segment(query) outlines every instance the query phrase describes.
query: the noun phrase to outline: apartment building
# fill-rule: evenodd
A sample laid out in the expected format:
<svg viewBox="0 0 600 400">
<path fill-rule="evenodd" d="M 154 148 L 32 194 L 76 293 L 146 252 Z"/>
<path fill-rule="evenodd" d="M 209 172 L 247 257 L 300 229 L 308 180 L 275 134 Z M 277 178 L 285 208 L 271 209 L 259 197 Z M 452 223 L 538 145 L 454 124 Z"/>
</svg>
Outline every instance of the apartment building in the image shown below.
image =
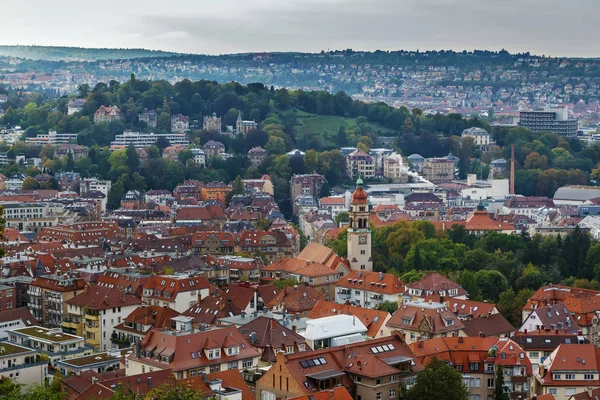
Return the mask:
<svg viewBox="0 0 600 400">
<path fill-rule="evenodd" d="M 267 150 L 263 149 L 263 148 L 259 146 L 253 148 L 249 150 L 248 154 L 248 158 L 250 159 L 251 166 L 254 168 L 258 168 L 262 163 L 265 158 L 266 158 L 268 154 Z"/>
<path fill-rule="evenodd" d="M 12 344 L 28 348 L 36 351 L 48 357 L 49 361 L 54 368 L 59 361 L 72 358 L 91 355 L 93 352 L 93 348 L 86 345 L 83 337 L 64 333 L 60 328 L 52 329 L 41 327 L 27 327 L 10 330 L 8 334 L 8 341 Z"/>
<path fill-rule="evenodd" d="M 1 204 L 4 209 L 5 228 L 13 228 L 22 231 L 40 232 L 47 227 L 55 227 L 69 215 L 69 211 L 65 208 L 64 204 L 45 202 L 2 202 Z"/>
<path fill-rule="evenodd" d="M 246 120 L 244 120 L 243 121 L 241 111 L 238 116 L 238 118 L 236 122 L 236 133 L 245 135 L 252 130 L 254 130 L 258 128 L 258 124 L 254 121 Z"/>
<path fill-rule="evenodd" d="M 156 128 L 157 126 L 157 113 L 153 110 L 149 110 L 145 107 L 142 112 L 138 115 L 138 121 L 146 123 L 147 127 L 152 128 Z"/>
<path fill-rule="evenodd" d="M 120 323 L 115 326 L 114 330 L 117 338 L 113 337 L 112 342 L 120 347 L 129 347 L 129 345 L 141 342 L 151 329 L 158 329 L 169 328 L 171 323 L 171 319 L 180 315 L 180 313 L 168 307 L 151 305 L 143 305 L 136 308 L 128 315 L 124 317 Z"/>
<path fill-rule="evenodd" d="M 432 183 L 444 183 L 449 182 L 455 179 L 455 161 L 447 158 L 429 158 L 425 159 L 423 168 L 422 173 L 425 179 Z"/>
<path fill-rule="evenodd" d="M 574 119 L 570 119 L 569 115 L 568 108 L 564 107 L 547 107 L 542 110 L 521 111 L 519 117 L 519 126 L 530 129 L 533 133 L 545 132 L 549 132 L 572 138 L 577 136 L 578 130 L 578 120 Z"/>
<path fill-rule="evenodd" d="M 531 331 L 520 331 L 516 332 L 512 339 L 523 348 L 527 355 L 535 370 L 539 366 L 549 357 L 551 353 L 555 350 L 562 344 L 588 344 L 589 341 L 577 333 L 572 333 L 562 330 L 553 330 L 545 328 L 546 329 L 538 329 Z"/>
<path fill-rule="evenodd" d="M 490 151 L 492 146 L 495 145 L 495 142 L 492 135 L 482 128 L 474 127 L 463 130 L 461 136 L 461 140 L 468 137 L 473 139 L 474 143 L 479 150 L 484 151 Z"/>
<path fill-rule="evenodd" d="M 375 162 L 372 156 L 358 149 L 348 155 L 346 159 L 346 172 L 350 179 L 354 180 L 358 178 L 368 179 L 376 176 Z"/>
<path fill-rule="evenodd" d="M 209 131 L 223 132 L 222 131 L 222 119 L 219 117 L 217 117 L 216 113 L 213 113 L 212 116 L 205 116 L 203 119 L 203 130 L 208 132 Z"/>
<path fill-rule="evenodd" d="M 97 351 L 106 351 L 112 347 L 111 339 L 117 336 L 115 332 L 115 325 L 119 324 L 143 302 L 134 296 L 109 287 L 99 286 L 87 286 L 84 291 L 66 302 L 67 306 L 67 314 L 62 326 L 65 331 L 75 332 L 84 337 L 87 344 L 91 346 Z"/>
<path fill-rule="evenodd" d="M 383 160 L 383 175 L 385 178 L 392 179 L 393 183 L 408 183 L 408 164 L 403 162 L 404 161 L 401 155 L 396 153 L 392 153 Z"/>
<path fill-rule="evenodd" d="M 284 232 L 280 231 L 245 231 L 240 235 L 236 251 L 237 252 L 243 252 L 252 254 L 259 252 L 269 261 L 274 261 L 286 257 L 294 257 L 294 249 L 291 242 Z"/>
<path fill-rule="evenodd" d="M 181 134 L 185 134 L 190 131 L 189 122 L 189 118 L 181 114 L 177 114 L 172 116 L 170 121 L 171 125 L 171 133 Z"/>
<path fill-rule="evenodd" d="M 197 303 L 199 299 L 209 296 L 209 284 L 205 279 L 196 277 L 180 276 L 155 275 L 148 281 L 144 287 L 142 300 L 145 305 L 151 305 L 167 307 L 171 308 L 180 313 L 182 313 Z"/>
<path fill-rule="evenodd" d="M 296 174 L 291 177 L 290 184 L 290 198 L 293 205 L 296 199 L 301 196 L 309 196 L 316 201 L 316 199 L 320 197 L 322 185 L 326 182 L 326 178 L 322 175 L 318 174 Z M 297 212 L 296 207 L 293 212 Z"/>
<path fill-rule="evenodd" d="M 534 372 L 533 386 L 533 390 L 538 396 L 542 395 L 551 394 L 557 400 L 568 400 L 572 396 L 579 392 L 586 391 L 588 387 L 596 387 L 600 385 L 600 353 L 597 347 L 592 344 L 560 344 L 541 364 L 538 369 Z"/>
<path fill-rule="evenodd" d="M 256 385 L 257 398 L 268 400 L 306 396 L 314 396 L 316 392 L 344 387 L 350 392 L 355 394 L 356 399 L 371 399 L 392 400 L 398 397 L 401 386 L 409 388 L 414 384 L 416 373 L 424 368 L 408 347 L 398 336 L 389 336 L 371 340 L 318 350 L 289 354 L 279 353 L 275 365 L 259 379 Z"/>
<path fill-rule="evenodd" d="M 26 385 L 43 385 L 48 375 L 48 361 L 40 359 L 39 354 L 36 350 L 14 344 L 7 342 L 0 342 L 0 377 L 10 379 L 17 384 Z"/>
<path fill-rule="evenodd" d="M 214 158 L 223 158 L 225 154 L 225 146 L 223 143 L 213 140 L 208 140 L 203 147 L 206 157 L 207 162 L 210 162 Z"/>
<path fill-rule="evenodd" d="M 29 299 L 27 306 L 35 318 L 45 326 L 53 328 L 62 328 L 63 318 L 67 313 L 67 301 L 71 299 L 84 290 L 86 283 L 84 279 L 58 275 L 38 276 L 30 285 L 27 292 Z"/>
<path fill-rule="evenodd" d="M 189 141 L 184 133 L 171 133 L 163 134 L 147 133 L 128 131 L 126 131 L 122 134 L 115 135 L 115 140 L 111 142 L 110 146 L 111 150 L 125 149 L 130 145 L 132 145 L 138 149 L 146 148 L 156 144 L 157 140 L 162 137 L 168 141 L 170 145 L 181 145 L 185 147 L 189 147 Z"/>
<path fill-rule="evenodd" d="M 161 370 L 170 369 L 178 380 L 231 369 L 251 370 L 257 367 L 260 354 L 236 328 L 222 328 L 193 332 L 191 326 L 191 318 L 181 316 L 173 319 L 176 324 L 176 330 L 163 329 L 150 331 L 140 345 L 140 350 L 130 356 L 127 363 L 126 374 L 130 375 Z"/>
<path fill-rule="evenodd" d="M 121 117 L 119 108 L 115 106 L 107 107 L 102 105 L 94 114 L 94 122 L 97 123 L 116 121 L 120 120 Z"/>
<path fill-rule="evenodd" d="M 425 299 L 432 296 L 439 296 L 440 299 L 445 298 L 453 298 L 465 300 L 467 299 L 467 292 L 460 284 L 456 283 L 449 279 L 438 273 L 432 273 L 425 276 L 419 280 L 412 283 L 407 283 L 405 296 L 409 299 Z"/>
<path fill-rule="evenodd" d="M 353 270 L 335 284 L 335 300 L 337 303 L 344 304 L 348 303 L 356 306 L 368 308 L 375 308 L 384 302 L 400 303 L 405 289 L 404 285 L 397 276 L 380 272 L 369 272 L 358 270 Z"/>
</svg>

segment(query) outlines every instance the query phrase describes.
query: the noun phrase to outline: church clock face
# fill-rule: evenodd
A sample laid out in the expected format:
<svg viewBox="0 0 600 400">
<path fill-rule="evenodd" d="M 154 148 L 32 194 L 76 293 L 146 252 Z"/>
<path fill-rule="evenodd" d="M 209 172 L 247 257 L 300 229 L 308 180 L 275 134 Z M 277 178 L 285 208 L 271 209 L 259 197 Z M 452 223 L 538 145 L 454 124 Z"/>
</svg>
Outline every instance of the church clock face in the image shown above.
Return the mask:
<svg viewBox="0 0 600 400">
<path fill-rule="evenodd" d="M 359 239 L 359 243 L 362 244 L 366 244 L 367 241 L 367 237 L 365 236 L 360 236 Z"/>
</svg>

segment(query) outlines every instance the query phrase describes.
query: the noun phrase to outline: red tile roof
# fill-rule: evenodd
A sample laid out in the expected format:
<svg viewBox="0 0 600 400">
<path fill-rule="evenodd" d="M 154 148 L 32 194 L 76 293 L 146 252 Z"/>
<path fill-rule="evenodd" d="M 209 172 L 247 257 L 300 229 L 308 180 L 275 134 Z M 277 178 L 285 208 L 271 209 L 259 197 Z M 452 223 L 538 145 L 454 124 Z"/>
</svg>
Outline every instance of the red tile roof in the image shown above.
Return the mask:
<svg viewBox="0 0 600 400">
<path fill-rule="evenodd" d="M 297 313 L 308 312 L 313 308 L 317 301 L 326 299 L 321 293 L 310 287 L 305 285 L 297 285 L 293 287 L 287 287 L 269 302 L 264 304 L 270 309 L 274 308 L 286 310 L 291 313 Z"/>
<path fill-rule="evenodd" d="M 122 307 L 135 305 L 139 305 L 143 302 L 138 298 L 132 295 L 126 294 L 119 290 L 101 286 L 90 286 L 85 288 L 83 293 L 81 293 L 67 301 L 67 304 L 95 310 L 103 310 L 118 307 Z"/>
<path fill-rule="evenodd" d="M 194 389 L 199 390 L 203 396 L 211 396 L 215 394 L 210 388 L 206 381 L 220 380 L 222 388 L 228 388 L 240 390 L 242 391 L 242 400 L 255 400 L 255 397 L 248 385 L 242 376 L 239 370 L 234 369 L 233 369 L 207 374 L 206 376 L 198 376 L 185 379 L 178 382 L 182 385 Z"/>
<path fill-rule="evenodd" d="M 322 391 L 303 396 L 294 397 L 287 400 L 352 400 L 352 397 L 346 388 L 342 386 L 329 390 Z"/>
<path fill-rule="evenodd" d="M 339 280 L 334 286 L 339 287 L 361 290 L 390 295 L 401 295 L 405 290 L 404 284 L 396 275 L 377 272 L 369 272 L 354 270 L 347 275 Z"/>
<path fill-rule="evenodd" d="M 414 302 L 407 302 L 396 311 L 386 325 L 395 328 L 418 332 L 425 332 L 432 335 L 458 331 L 464 328 L 463 323 L 458 319 L 456 315 L 443 305 L 434 303 Z"/>
<path fill-rule="evenodd" d="M 317 302 L 309 313 L 307 318 L 314 319 L 341 314 L 356 316 L 367 328 L 367 336 L 374 338 L 380 335 L 386 321 L 391 316 L 388 312 L 342 304 L 322 300 Z"/>
</svg>

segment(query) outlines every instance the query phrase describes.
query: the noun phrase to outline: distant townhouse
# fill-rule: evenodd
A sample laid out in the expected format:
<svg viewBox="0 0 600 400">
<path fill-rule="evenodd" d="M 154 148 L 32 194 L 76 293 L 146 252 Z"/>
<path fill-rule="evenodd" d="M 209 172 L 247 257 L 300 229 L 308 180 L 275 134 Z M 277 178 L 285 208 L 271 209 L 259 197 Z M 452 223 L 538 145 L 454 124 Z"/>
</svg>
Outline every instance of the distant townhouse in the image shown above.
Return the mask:
<svg viewBox="0 0 600 400">
<path fill-rule="evenodd" d="M 348 304 L 369 308 L 376 308 L 384 302 L 388 302 L 397 303 L 401 302 L 405 287 L 401 280 L 397 276 L 380 272 L 369 272 L 357 270 L 353 270 L 347 275 L 335 284 L 335 302 L 342 304 Z"/>
<path fill-rule="evenodd" d="M 108 107 L 104 106 L 100 106 L 100 107 L 94 114 L 94 122 L 97 123 L 116 121 L 120 120 L 121 117 L 119 108 L 115 106 Z"/>
<path fill-rule="evenodd" d="M 236 122 L 236 133 L 239 134 L 247 135 L 251 130 L 255 130 L 258 128 L 258 124 L 254 121 L 246 120 L 244 120 L 243 121 L 241 111 L 238 116 L 238 118 Z"/>
<path fill-rule="evenodd" d="M 422 172 L 424 167 L 425 159 L 424 157 L 418 154 L 413 154 L 407 157 L 409 163 L 416 172 L 420 173 Z"/>
<path fill-rule="evenodd" d="M 492 146 L 495 145 L 492 135 L 482 128 L 474 127 L 463 130 L 461 135 L 461 139 L 464 139 L 468 137 L 473 139 L 475 146 L 480 150 L 485 152 L 490 151 Z"/>
<path fill-rule="evenodd" d="M 242 179 L 245 194 L 250 196 L 263 193 L 274 197 L 274 187 L 269 175 L 264 174 L 261 178 L 257 179 Z"/>
<path fill-rule="evenodd" d="M 121 322 L 114 326 L 114 331 L 115 335 L 112 338 L 112 342 L 120 347 L 128 347 L 133 344 L 141 342 L 150 330 L 157 329 L 170 328 L 171 324 L 171 319 L 180 315 L 180 313 L 168 307 L 152 305 L 139 306 L 133 310 L 130 314 L 122 318 Z"/>
<path fill-rule="evenodd" d="M 173 161 L 178 161 L 179 159 L 179 154 L 184 151 L 186 147 L 180 144 L 175 144 L 177 145 L 172 145 L 165 148 L 162 153 L 162 158 L 167 159 L 169 159 Z"/>
<path fill-rule="evenodd" d="M 269 261 L 273 261 L 285 257 L 292 257 L 294 256 L 292 244 L 284 232 L 278 231 L 244 231 L 240 236 L 236 251 L 254 254 L 259 253 Z"/>
<path fill-rule="evenodd" d="M 138 115 L 138 120 L 145 123 L 147 127 L 152 128 L 156 128 L 157 126 L 157 113 L 153 110 L 149 110 L 145 107 L 142 112 Z"/>
<path fill-rule="evenodd" d="M 262 164 L 263 160 L 267 157 L 268 153 L 267 150 L 263 149 L 263 148 L 259 146 L 253 148 L 249 150 L 248 155 L 251 165 L 253 168 L 257 168 Z"/>
<path fill-rule="evenodd" d="M 552 330 L 546 328 L 532 331 L 520 331 L 516 332 L 512 339 L 523 348 L 532 364 L 534 371 L 548 358 L 553 351 L 557 349 L 560 344 L 586 344 L 590 342 L 578 333 L 567 333 L 566 331 Z"/>
<path fill-rule="evenodd" d="M 347 211 L 346 202 L 345 197 L 341 196 L 331 196 L 329 197 L 324 197 L 319 200 L 319 208 L 329 211 L 331 216 L 334 220 L 340 212 L 344 212 Z"/>
<path fill-rule="evenodd" d="M 206 156 L 205 151 L 199 148 L 191 148 L 190 151 L 191 151 L 193 155 L 193 159 L 192 160 L 195 166 L 204 167 L 206 166 Z"/>
<path fill-rule="evenodd" d="M 455 162 L 447 158 L 429 158 L 424 160 L 423 168 L 422 173 L 424 178 L 430 182 L 435 184 L 440 183 L 449 182 L 455 179 Z"/>
<path fill-rule="evenodd" d="M 293 202 L 298 196 L 309 196 L 315 200 L 321 196 L 321 188 L 326 181 L 325 176 L 318 174 L 300 174 L 298 175 L 292 175 L 290 182 L 290 197 Z"/>
<path fill-rule="evenodd" d="M 145 305 L 165 306 L 173 309 L 181 313 L 198 302 L 198 300 L 203 298 L 209 295 L 209 286 L 207 281 L 203 278 L 182 276 L 172 276 L 154 275 L 144 287 L 142 300 Z"/>
<path fill-rule="evenodd" d="M 261 269 L 264 268 L 262 261 L 259 257 L 253 258 L 229 255 L 221 255 L 223 256 L 211 257 L 207 257 L 207 264 L 211 262 L 227 269 L 229 278 L 231 281 L 252 282 L 258 282 L 261 276 Z"/>
<path fill-rule="evenodd" d="M 220 117 L 217 117 L 216 113 L 213 113 L 212 116 L 205 116 L 203 120 L 203 130 L 208 132 L 209 131 L 223 132 L 222 131 L 222 121 Z"/>
<path fill-rule="evenodd" d="M 172 116 L 170 121 L 171 125 L 171 133 L 182 134 L 188 133 L 190 129 L 189 126 L 189 118 L 181 114 L 177 114 Z"/>
<path fill-rule="evenodd" d="M 86 101 L 85 99 L 75 98 L 77 99 L 72 99 L 68 101 L 67 108 L 67 113 L 68 115 L 72 115 L 78 112 L 81 112 L 84 108 Z"/>
<path fill-rule="evenodd" d="M 229 232 L 213 231 L 199 231 L 193 234 L 192 245 L 194 249 L 198 254 L 207 255 L 228 255 L 234 253 L 235 245 L 235 240 L 233 234 Z"/>
<path fill-rule="evenodd" d="M 67 301 L 83 291 L 86 283 L 83 279 L 77 278 L 65 277 L 61 275 L 56 276 L 52 275 L 46 276 L 38 276 L 30 285 L 27 293 L 29 294 L 28 308 L 37 320 L 47 327 L 63 329 L 63 319 L 67 313 Z"/>
<path fill-rule="evenodd" d="M 8 330 L 26 327 L 37 326 L 40 324 L 26 307 L 21 307 L 19 308 L 13 308 L 0 311 L 0 340 L 5 340 L 8 336 Z"/>
<path fill-rule="evenodd" d="M 394 399 L 398 397 L 401 384 L 408 388 L 414 384 L 416 373 L 424 368 L 405 343 L 398 336 L 390 336 L 371 340 L 318 350 L 289 354 L 280 353 L 274 366 L 256 382 L 256 395 L 262 399 L 291 398 L 301 396 L 316 396 L 316 392 L 344 387 L 358 398 L 365 399 Z"/>
<path fill-rule="evenodd" d="M 498 314 L 499 312 L 495 304 L 470 300 L 466 300 L 455 297 L 445 299 L 445 303 L 449 309 L 455 313 L 461 320 L 469 320 L 492 315 Z"/>
<path fill-rule="evenodd" d="M 227 194 L 232 191 L 233 187 L 223 182 L 210 182 L 205 184 L 201 187 L 200 194 L 200 200 L 205 201 L 216 201 L 225 204 Z"/>
<path fill-rule="evenodd" d="M 546 197 L 520 196 L 516 196 L 506 200 L 502 210 L 503 214 L 521 214 L 529 216 L 535 215 L 542 208 L 555 208 L 555 205 L 552 200 Z"/>
<path fill-rule="evenodd" d="M 425 276 L 420 280 L 412 283 L 406 283 L 406 291 L 405 295 L 409 298 L 425 300 L 432 297 L 441 299 L 452 298 L 467 300 L 467 292 L 461 285 L 454 282 L 438 273 L 432 273 Z"/>
<path fill-rule="evenodd" d="M 8 342 L 11 344 L 28 348 L 36 351 L 40 354 L 47 356 L 49 360 L 45 364 L 56 368 L 59 361 L 82 356 L 87 356 L 93 353 L 92 347 L 86 345 L 83 337 L 77 336 L 62 332 L 61 328 L 50 329 L 42 327 L 27 327 L 10 330 L 8 334 Z"/>
<path fill-rule="evenodd" d="M 206 156 L 207 162 L 211 163 L 209 162 L 214 158 L 223 158 L 225 154 L 225 146 L 223 143 L 213 140 L 208 140 L 203 147 L 204 152 Z"/>
<path fill-rule="evenodd" d="M 523 322 L 519 330 L 520 332 L 528 331 L 532 332 L 540 329 L 544 330 L 546 328 L 554 331 L 558 329 L 559 330 L 572 333 L 577 333 L 580 329 L 577 323 L 573 320 L 573 316 L 564 303 L 560 304 L 550 305 L 534 309 L 531 312 Z"/>
<path fill-rule="evenodd" d="M 350 179 L 354 180 L 358 178 L 370 179 L 376 177 L 375 170 L 375 162 L 372 156 L 358 149 L 348 155 L 346 159 L 346 173 Z"/>
<path fill-rule="evenodd" d="M 97 351 L 106 351 L 112 347 L 113 333 L 115 337 L 114 327 L 139 306 L 143 302 L 134 296 L 109 287 L 99 286 L 88 286 L 82 292 L 66 302 L 67 306 L 67 319 L 63 324 L 63 328 L 81 332 L 87 344 L 93 347 Z"/>
<path fill-rule="evenodd" d="M 161 205 L 165 205 L 168 200 L 174 199 L 173 193 L 167 190 L 163 189 L 154 189 L 146 192 L 145 195 L 146 201 L 149 203 L 155 203 Z"/>
<path fill-rule="evenodd" d="M 135 272 L 135 270 L 129 270 L 126 268 L 110 268 L 99 275 L 96 284 L 99 286 L 103 286 L 119 290 L 124 293 L 133 295 L 139 298 L 142 296 L 142 288 L 151 277 L 148 275 Z M 136 265 L 136 262 L 132 259 L 126 259 L 124 258 L 120 260 L 112 259 L 107 260 L 113 265 L 122 261 L 124 265 Z M 140 257 L 137 265 L 142 262 L 142 258 Z M 154 258 L 150 258 L 150 262 L 155 262 Z"/>
<path fill-rule="evenodd" d="M 261 353 L 260 361 L 274 364 L 277 360 L 277 354 L 281 353 L 286 354 L 290 354 L 303 352 L 311 350 L 307 344 L 305 338 L 271 318 L 261 316 L 240 327 L 239 331 L 252 346 Z"/>
<path fill-rule="evenodd" d="M 231 369 L 250 370 L 257 368 L 260 355 L 236 328 L 228 328 L 214 329 L 196 332 L 192 332 L 191 323 L 180 317 L 176 318 L 179 329 L 175 330 L 152 330 L 140 344 L 140 351 L 129 357 L 126 372 L 127 376 L 151 371 L 170 369 L 177 379 L 183 379 Z"/>
<path fill-rule="evenodd" d="M 88 147 L 82 146 L 75 144 L 61 144 L 55 151 L 55 155 L 59 158 L 64 158 L 69 156 L 70 153 L 74 161 L 77 161 L 88 156 Z"/>
<path fill-rule="evenodd" d="M 320 292 L 309 286 L 301 284 L 291 287 L 291 286 L 286 287 L 276 295 L 269 301 L 265 303 L 265 307 L 274 312 L 283 312 L 292 314 L 298 318 L 307 316 L 317 302 L 321 300 L 327 300 Z"/>
<path fill-rule="evenodd" d="M 592 344 L 560 344 L 541 364 L 538 369 L 534 372 L 533 387 L 533 392 L 539 396 L 543 395 L 550 394 L 557 400 L 567 400 L 577 393 L 587 390 L 588 387 L 600 386 L 600 353 L 597 348 Z"/>
<path fill-rule="evenodd" d="M 466 336 L 463 331 L 464 326 L 461 320 L 443 304 L 434 302 L 412 301 L 405 301 L 399 308 L 388 322 L 387 325 L 390 329 L 397 329 L 405 335 L 405 340 L 407 344 L 413 343 L 419 341 L 443 337 L 451 337 Z"/>
</svg>

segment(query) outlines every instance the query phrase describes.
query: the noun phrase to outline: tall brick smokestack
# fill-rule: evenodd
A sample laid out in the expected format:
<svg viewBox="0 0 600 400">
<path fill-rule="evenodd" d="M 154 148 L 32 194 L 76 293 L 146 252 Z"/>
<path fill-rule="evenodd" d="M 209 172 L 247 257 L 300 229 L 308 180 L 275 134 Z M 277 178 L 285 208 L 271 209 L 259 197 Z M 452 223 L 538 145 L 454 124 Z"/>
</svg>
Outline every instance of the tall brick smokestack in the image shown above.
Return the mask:
<svg viewBox="0 0 600 400">
<path fill-rule="evenodd" d="M 515 194 L 514 186 L 515 184 L 515 161 L 514 148 L 514 144 L 512 144 L 511 147 L 511 158 L 510 187 L 510 194 L 513 195 Z"/>
</svg>

